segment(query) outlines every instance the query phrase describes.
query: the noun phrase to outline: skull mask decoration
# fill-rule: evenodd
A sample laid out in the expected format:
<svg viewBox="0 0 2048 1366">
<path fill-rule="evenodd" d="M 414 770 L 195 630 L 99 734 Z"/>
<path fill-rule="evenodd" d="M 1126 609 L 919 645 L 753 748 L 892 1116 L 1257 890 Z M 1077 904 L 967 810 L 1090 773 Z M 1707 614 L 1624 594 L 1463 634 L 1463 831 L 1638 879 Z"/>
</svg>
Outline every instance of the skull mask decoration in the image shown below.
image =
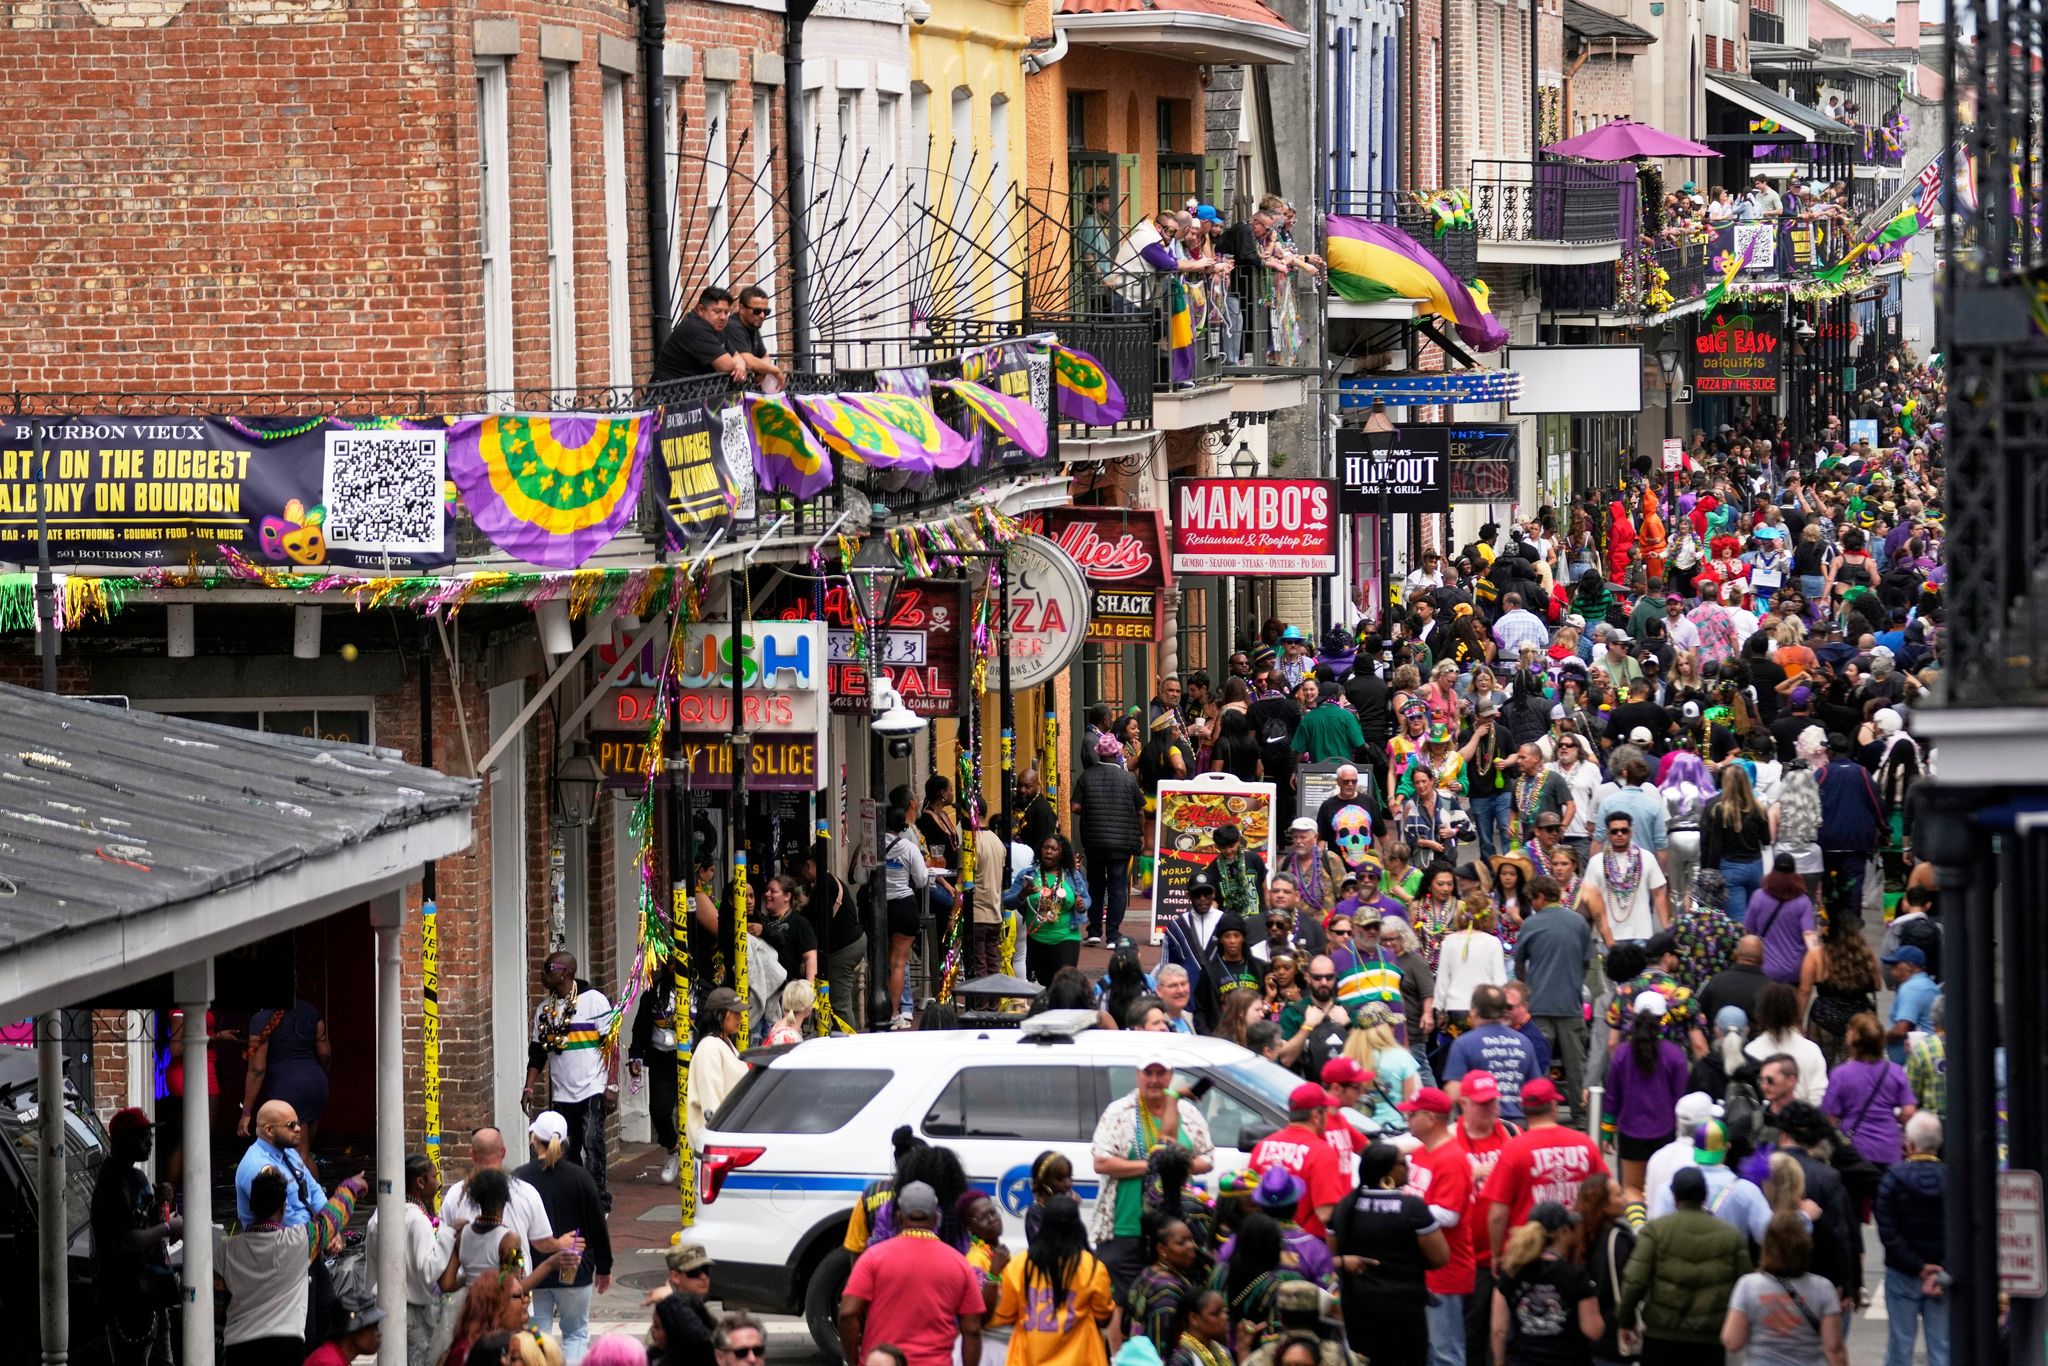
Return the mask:
<svg viewBox="0 0 2048 1366">
<path fill-rule="evenodd" d="M 1347 805 L 1336 813 L 1332 822 L 1337 849 L 1343 862 L 1354 871 L 1363 865 L 1371 850 L 1370 814 L 1360 805 Z"/>
</svg>

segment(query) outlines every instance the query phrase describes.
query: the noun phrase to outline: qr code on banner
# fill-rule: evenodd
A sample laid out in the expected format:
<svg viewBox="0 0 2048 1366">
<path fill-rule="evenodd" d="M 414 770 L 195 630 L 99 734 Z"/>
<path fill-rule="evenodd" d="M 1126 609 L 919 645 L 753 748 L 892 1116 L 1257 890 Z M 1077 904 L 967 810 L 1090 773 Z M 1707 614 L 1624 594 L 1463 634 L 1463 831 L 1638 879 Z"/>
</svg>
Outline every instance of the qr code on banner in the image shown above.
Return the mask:
<svg viewBox="0 0 2048 1366">
<path fill-rule="evenodd" d="M 446 475 L 446 436 L 445 432 L 356 431 L 327 433 L 323 487 L 326 539 L 332 548 L 362 552 L 400 554 L 438 554 L 444 547 L 444 483 Z"/>
</svg>

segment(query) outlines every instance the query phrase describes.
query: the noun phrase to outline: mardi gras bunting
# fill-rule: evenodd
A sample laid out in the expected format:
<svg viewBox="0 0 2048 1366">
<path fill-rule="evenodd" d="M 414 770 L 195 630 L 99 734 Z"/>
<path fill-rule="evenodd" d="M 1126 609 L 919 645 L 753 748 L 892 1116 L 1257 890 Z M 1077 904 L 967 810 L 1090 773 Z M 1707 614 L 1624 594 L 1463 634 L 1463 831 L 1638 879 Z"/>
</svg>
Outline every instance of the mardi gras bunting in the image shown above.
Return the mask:
<svg viewBox="0 0 2048 1366">
<path fill-rule="evenodd" d="M 1127 410 L 1125 398 L 1116 382 L 1093 355 L 1055 343 L 1051 348 L 1059 413 L 1064 420 L 1091 426 L 1111 426 L 1123 420 Z"/>
<path fill-rule="evenodd" d="M 848 401 L 846 396 L 799 396 L 794 399 L 798 410 L 827 447 L 845 457 L 880 469 L 929 472 L 931 459 L 895 427 L 877 420 L 872 414 Z"/>
<path fill-rule="evenodd" d="M 574 414 L 518 414 L 459 419 L 448 425 L 447 468 L 476 524 L 498 548 L 525 562 L 552 568 L 576 568 L 611 540 L 633 514 L 655 427 L 654 414 L 642 413 L 619 418 Z"/>
<path fill-rule="evenodd" d="M 974 452 L 965 438 L 941 421 L 927 401 L 906 394 L 874 392 L 845 394 L 841 396 L 901 434 L 938 469 L 953 469 L 965 464 Z"/>
<path fill-rule="evenodd" d="M 745 402 L 755 470 L 763 489 L 785 492 L 799 498 L 811 497 L 832 486 L 834 470 L 830 454 L 800 419 L 786 397 L 748 394 Z"/>
<path fill-rule="evenodd" d="M 936 386 L 950 391 L 970 410 L 1005 438 L 1034 458 L 1043 458 L 1050 447 L 1045 416 L 1029 403 L 982 384 L 964 380 L 936 380 Z"/>
</svg>

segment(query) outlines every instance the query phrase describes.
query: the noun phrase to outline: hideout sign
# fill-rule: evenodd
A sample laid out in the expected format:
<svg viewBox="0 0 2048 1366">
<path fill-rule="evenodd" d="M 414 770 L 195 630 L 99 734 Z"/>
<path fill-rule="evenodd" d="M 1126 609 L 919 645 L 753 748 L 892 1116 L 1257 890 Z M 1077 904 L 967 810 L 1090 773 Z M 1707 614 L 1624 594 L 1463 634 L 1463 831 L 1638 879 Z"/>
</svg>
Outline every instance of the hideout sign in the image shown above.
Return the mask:
<svg viewBox="0 0 2048 1366">
<path fill-rule="evenodd" d="M 1402 427 L 1389 432 L 1368 432 L 1361 429 L 1339 430 L 1336 442 L 1342 513 L 1444 513 L 1450 507 L 1450 432 L 1446 427 Z"/>
</svg>

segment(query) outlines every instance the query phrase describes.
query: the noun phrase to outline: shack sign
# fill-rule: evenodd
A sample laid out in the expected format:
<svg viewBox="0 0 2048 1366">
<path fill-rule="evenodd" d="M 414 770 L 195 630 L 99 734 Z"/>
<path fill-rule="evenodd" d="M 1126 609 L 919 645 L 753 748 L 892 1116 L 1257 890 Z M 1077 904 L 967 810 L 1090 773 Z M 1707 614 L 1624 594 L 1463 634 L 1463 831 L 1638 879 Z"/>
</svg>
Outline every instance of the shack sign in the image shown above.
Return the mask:
<svg viewBox="0 0 2048 1366">
<path fill-rule="evenodd" d="M 1171 481 L 1171 566 L 1174 573 L 1255 576 L 1334 575 L 1337 571 L 1337 485 L 1327 480 L 1270 478 L 1185 478 Z"/>
<path fill-rule="evenodd" d="M 1782 338 L 1779 318 L 1769 314 L 1755 314 L 1739 309 L 1717 311 L 1695 339 L 1695 392 L 1703 394 L 1746 394 L 1769 395 L 1778 393 L 1782 361 Z"/>
<path fill-rule="evenodd" d="M 1448 511 L 1450 500 L 1450 428 L 1439 425 L 1410 425 L 1386 432 L 1370 432 L 1356 428 L 1339 429 L 1335 440 L 1341 484 L 1341 509 L 1347 513 L 1440 513 Z"/>
<path fill-rule="evenodd" d="M 1044 534 L 1075 560 L 1086 578 L 1093 597 L 1087 639 L 1145 641 L 1156 640 L 1160 592 L 1172 586 L 1166 563 L 1164 521 L 1158 509 L 1048 508 L 1041 515 Z"/>
</svg>

